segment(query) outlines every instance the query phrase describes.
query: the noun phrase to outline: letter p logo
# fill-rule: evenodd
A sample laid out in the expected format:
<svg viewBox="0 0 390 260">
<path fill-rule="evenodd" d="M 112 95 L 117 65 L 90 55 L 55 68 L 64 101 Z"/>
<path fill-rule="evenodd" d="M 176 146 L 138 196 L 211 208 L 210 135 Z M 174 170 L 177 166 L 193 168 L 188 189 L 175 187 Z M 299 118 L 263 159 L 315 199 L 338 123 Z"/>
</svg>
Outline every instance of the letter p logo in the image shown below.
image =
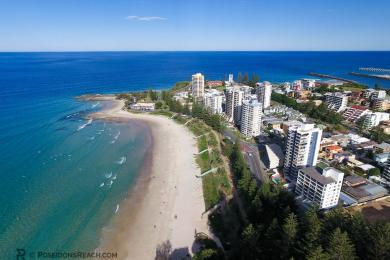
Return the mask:
<svg viewBox="0 0 390 260">
<path fill-rule="evenodd" d="M 16 260 L 25 260 L 26 250 L 24 249 L 16 249 L 17 253 L 16 258 Z"/>
</svg>

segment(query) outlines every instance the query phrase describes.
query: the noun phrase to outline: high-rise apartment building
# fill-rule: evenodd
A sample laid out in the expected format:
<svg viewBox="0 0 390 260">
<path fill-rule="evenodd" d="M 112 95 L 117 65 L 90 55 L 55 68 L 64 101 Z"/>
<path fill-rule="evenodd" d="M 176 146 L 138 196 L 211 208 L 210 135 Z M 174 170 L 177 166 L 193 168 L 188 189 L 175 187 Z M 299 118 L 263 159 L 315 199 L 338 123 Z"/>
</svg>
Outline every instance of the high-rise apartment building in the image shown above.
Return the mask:
<svg viewBox="0 0 390 260">
<path fill-rule="evenodd" d="M 292 181 L 296 181 L 298 171 L 299 167 L 311 166 L 315 166 L 317 164 L 317 160 L 320 147 L 320 143 L 322 135 L 322 129 L 316 128 L 314 124 L 297 124 L 289 127 L 287 135 L 286 145 L 285 150 L 284 169 L 283 170 L 287 178 Z"/>
<path fill-rule="evenodd" d="M 253 100 L 244 100 L 242 104 L 241 120 L 240 129 L 241 132 L 244 136 L 249 137 L 255 137 L 259 135 L 260 135 L 261 119 L 262 109 L 261 104 L 255 99 L 251 99 Z"/>
<path fill-rule="evenodd" d="M 256 83 L 256 93 L 258 101 L 262 104 L 262 108 L 265 109 L 269 107 L 270 107 L 272 90 L 272 85 L 270 82 L 266 81 L 261 83 Z"/>
<path fill-rule="evenodd" d="M 195 100 L 198 100 L 203 97 L 204 93 L 204 87 L 205 83 L 204 81 L 204 77 L 201 73 L 197 73 L 197 74 L 192 75 L 192 95 Z"/>
</svg>

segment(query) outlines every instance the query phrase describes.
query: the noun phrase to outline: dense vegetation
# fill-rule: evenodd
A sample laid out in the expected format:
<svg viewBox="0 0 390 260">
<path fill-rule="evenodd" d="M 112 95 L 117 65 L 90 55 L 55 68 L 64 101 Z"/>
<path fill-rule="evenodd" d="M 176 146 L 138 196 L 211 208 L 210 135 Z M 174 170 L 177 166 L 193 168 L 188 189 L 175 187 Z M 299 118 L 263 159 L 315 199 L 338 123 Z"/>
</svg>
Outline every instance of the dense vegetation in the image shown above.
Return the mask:
<svg viewBox="0 0 390 260">
<path fill-rule="evenodd" d="M 328 110 L 324 103 L 318 106 L 316 106 L 314 102 L 310 101 L 305 103 L 297 103 L 296 100 L 285 95 L 276 93 L 272 93 L 272 100 L 285 105 L 299 111 L 300 112 L 307 115 L 311 118 L 320 120 L 326 123 L 335 124 L 340 124 L 343 119 L 341 115 L 335 112 Z"/>
<path fill-rule="evenodd" d="M 202 120 L 208 125 L 218 132 L 222 132 L 223 130 L 224 125 L 224 121 L 221 115 L 216 114 L 212 114 L 210 111 L 200 104 L 194 102 L 192 108 L 192 113 L 191 113 L 194 118 L 198 118 Z"/>
<path fill-rule="evenodd" d="M 232 167 L 235 175 L 235 183 L 244 202 L 247 220 L 237 222 L 233 225 L 225 221 L 226 217 L 231 219 L 232 207 L 226 207 L 223 211 L 217 212 L 210 216 L 210 223 L 214 231 L 222 241 L 224 245 L 229 245 L 230 249 L 226 254 L 224 258 L 235 259 L 390 259 L 390 223 L 367 224 L 360 213 L 350 214 L 342 208 L 337 208 L 327 213 L 318 212 L 317 208 L 312 208 L 303 213 L 298 208 L 293 195 L 280 186 L 265 182 L 258 187 L 247 169 L 237 142 L 236 144 L 226 150 L 230 155 Z M 200 259 L 224 259 L 222 257 L 216 258 L 216 251 L 212 258 L 205 257 Z M 231 226 L 239 227 L 238 231 Z M 235 235 L 239 239 L 232 239 Z"/>
</svg>

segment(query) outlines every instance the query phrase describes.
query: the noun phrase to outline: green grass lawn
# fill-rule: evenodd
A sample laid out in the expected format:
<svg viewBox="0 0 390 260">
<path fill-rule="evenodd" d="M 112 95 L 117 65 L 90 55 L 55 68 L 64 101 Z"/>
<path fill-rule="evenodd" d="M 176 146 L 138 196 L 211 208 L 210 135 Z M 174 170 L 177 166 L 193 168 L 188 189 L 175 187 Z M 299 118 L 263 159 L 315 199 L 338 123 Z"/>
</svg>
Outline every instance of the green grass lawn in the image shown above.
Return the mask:
<svg viewBox="0 0 390 260">
<path fill-rule="evenodd" d="M 197 156 L 197 162 L 199 166 L 201 169 L 201 173 L 205 172 L 211 169 L 210 160 L 209 152 L 207 151 Z"/>
<path fill-rule="evenodd" d="M 231 195 L 231 187 L 227 177 L 226 172 L 222 169 L 218 169 L 218 171 L 214 173 L 210 173 L 202 178 L 202 183 L 205 203 L 206 209 L 209 209 L 218 203 L 222 199 L 224 195 Z"/>
<path fill-rule="evenodd" d="M 173 115 L 173 113 L 167 110 L 154 110 L 156 111 L 150 112 L 150 114 L 157 115 L 164 115 L 162 116 L 172 117 Z"/>
<path fill-rule="evenodd" d="M 202 136 L 198 138 L 198 148 L 199 152 L 204 150 L 208 148 L 207 140 L 207 136 Z"/>
</svg>

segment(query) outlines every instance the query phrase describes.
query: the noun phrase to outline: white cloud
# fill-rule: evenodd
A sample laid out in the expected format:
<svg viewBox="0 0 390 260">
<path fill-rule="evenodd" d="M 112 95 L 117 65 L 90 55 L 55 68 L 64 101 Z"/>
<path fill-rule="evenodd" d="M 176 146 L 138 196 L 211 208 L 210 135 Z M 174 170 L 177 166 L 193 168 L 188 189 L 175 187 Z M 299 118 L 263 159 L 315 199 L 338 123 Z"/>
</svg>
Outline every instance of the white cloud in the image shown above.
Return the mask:
<svg viewBox="0 0 390 260">
<path fill-rule="evenodd" d="M 124 19 L 128 20 L 143 21 L 152 21 L 163 20 L 167 20 L 167 18 L 158 16 L 128 16 Z"/>
</svg>

